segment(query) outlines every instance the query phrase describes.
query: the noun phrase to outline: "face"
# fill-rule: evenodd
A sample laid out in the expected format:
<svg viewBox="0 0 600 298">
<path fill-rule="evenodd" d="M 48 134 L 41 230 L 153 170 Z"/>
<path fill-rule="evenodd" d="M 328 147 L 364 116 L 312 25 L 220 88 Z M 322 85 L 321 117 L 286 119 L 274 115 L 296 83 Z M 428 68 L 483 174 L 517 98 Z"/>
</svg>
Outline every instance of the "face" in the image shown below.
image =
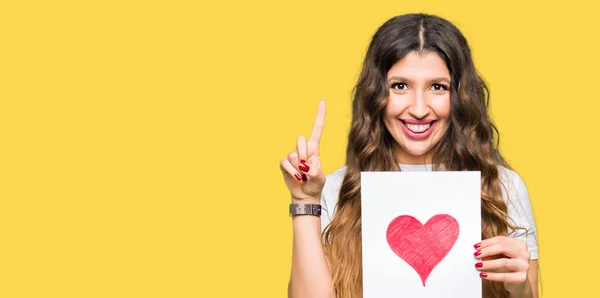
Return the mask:
<svg viewBox="0 0 600 298">
<path fill-rule="evenodd" d="M 416 164 L 431 163 L 432 155 L 431 149 L 436 145 L 448 129 L 450 113 L 450 74 L 443 59 L 435 53 L 425 53 L 420 56 L 415 52 L 411 52 L 393 65 L 387 74 L 389 93 L 385 110 L 385 126 L 397 143 L 395 152 L 397 161 L 404 164 Z"/>
</svg>

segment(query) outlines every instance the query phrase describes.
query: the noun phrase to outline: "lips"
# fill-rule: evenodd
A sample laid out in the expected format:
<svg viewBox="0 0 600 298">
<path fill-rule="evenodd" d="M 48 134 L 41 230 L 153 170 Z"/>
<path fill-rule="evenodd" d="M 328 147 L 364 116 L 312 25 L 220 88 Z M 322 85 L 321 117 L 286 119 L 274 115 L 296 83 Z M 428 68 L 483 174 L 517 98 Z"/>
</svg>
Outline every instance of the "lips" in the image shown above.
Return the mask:
<svg viewBox="0 0 600 298">
<path fill-rule="evenodd" d="M 428 137 L 431 133 L 437 124 L 437 120 L 427 119 L 422 120 L 406 119 L 399 119 L 400 124 L 404 132 L 409 138 L 417 140 L 423 139 Z"/>
</svg>

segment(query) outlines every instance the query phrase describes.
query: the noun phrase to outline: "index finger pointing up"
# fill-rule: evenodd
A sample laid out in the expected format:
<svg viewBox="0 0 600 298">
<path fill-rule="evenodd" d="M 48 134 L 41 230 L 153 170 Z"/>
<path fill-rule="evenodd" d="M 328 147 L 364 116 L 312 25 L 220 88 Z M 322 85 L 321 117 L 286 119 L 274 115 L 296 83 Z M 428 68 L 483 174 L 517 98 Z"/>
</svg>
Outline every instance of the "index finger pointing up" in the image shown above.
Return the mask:
<svg viewBox="0 0 600 298">
<path fill-rule="evenodd" d="M 321 136 L 324 125 L 324 121 L 326 108 L 325 100 L 321 99 L 318 109 L 316 118 L 315 119 L 313 129 L 311 134 L 310 141 L 314 142 L 318 144 L 320 141 Z"/>
</svg>

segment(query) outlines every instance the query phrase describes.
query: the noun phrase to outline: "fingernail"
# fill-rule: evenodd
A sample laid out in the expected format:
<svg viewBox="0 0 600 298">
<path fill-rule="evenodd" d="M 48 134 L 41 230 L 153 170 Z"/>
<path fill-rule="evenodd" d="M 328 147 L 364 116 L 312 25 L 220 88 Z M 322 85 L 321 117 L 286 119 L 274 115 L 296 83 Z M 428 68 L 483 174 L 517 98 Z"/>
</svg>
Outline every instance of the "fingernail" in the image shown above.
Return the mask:
<svg viewBox="0 0 600 298">
<path fill-rule="evenodd" d="M 475 258 L 476 257 L 480 255 L 481 255 L 481 251 L 476 251 L 474 254 Z"/>
<path fill-rule="evenodd" d="M 475 250 L 476 249 L 480 248 L 481 246 L 481 242 L 474 245 Z"/>
<path fill-rule="evenodd" d="M 302 176 L 300 174 L 296 173 L 295 172 L 294 176 L 297 180 L 302 181 Z"/>
<path fill-rule="evenodd" d="M 306 160 L 300 160 L 300 163 L 306 163 Z"/>
<path fill-rule="evenodd" d="M 483 265 L 482 262 L 477 262 L 475 265 L 476 268 L 482 268 Z"/>
<path fill-rule="evenodd" d="M 304 174 L 302 174 L 301 177 L 302 181 L 306 182 L 307 180 L 307 176 Z"/>
<path fill-rule="evenodd" d="M 300 163 L 299 166 L 300 170 L 305 171 L 303 172 L 307 172 L 311 169 L 310 168 L 307 164 L 303 163 Z"/>
<path fill-rule="evenodd" d="M 482 272 L 479 274 L 481 278 L 486 278 L 488 275 L 486 273 Z"/>
</svg>

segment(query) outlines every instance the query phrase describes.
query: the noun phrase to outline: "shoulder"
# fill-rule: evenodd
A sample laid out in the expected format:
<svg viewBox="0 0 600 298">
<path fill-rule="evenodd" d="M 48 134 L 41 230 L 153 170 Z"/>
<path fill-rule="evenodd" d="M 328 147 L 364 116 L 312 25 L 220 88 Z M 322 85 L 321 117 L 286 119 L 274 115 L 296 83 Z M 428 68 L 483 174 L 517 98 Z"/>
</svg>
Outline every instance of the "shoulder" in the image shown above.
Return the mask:
<svg viewBox="0 0 600 298">
<path fill-rule="evenodd" d="M 504 200 L 507 205 L 509 218 L 513 221 L 512 223 L 518 226 L 521 225 L 529 225 L 522 221 L 531 219 L 531 205 L 529 196 L 525 182 L 519 174 L 514 171 L 501 166 L 499 166 L 499 178 L 502 190 L 502 195 Z"/>
<path fill-rule="evenodd" d="M 324 229 L 328 223 L 332 220 L 338 200 L 340 190 L 346 171 L 346 166 L 342 166 L 344 167 L 339 168 L 333 172 L 327 175 L 324 187 L 322 191 L 321 201 L 322 209 L 322 229 Z"/>
<path fill-rule="evenodd" d="M 499 178 L 502 190 L 503 197 L 505 201 L 509 207 L 509 209 L 517 203 L 525 203 L 530 204 L 529 200 L 529 196 L 526 185 L 524 181 L 520 175 L 515 171 L 502 166 L 498 166 L 499 174 Z"/>
<path fill-rule="evenodd" d="M 529 195 L 526 184 L 522 178 L 517 172 L 503 167 L 499 167 L 499 177 L 502 189 L 503 197 L 507 206 L 509 223 L 514 226 L 517 230 L 509 230 L 509 236 L 522 240 L 527 243 L 529 252 L 531 253 L 532 259 L 538 259 L 538 249 L 536 225 L 535 223 Z"/>
<path fill-rule="evenodd" d="M 503 188 L 505 188 L 508 190 L 515 189 L 515 190 L 524 185 L 524 182 L 520 175 L 515 171 L 507 168 L 503 166 L 498 166 L 499 178 Z"/>
<path fill-rule="evenodd" d="M 338 198 L 340 189 L 346 172 L 346 166 L 342 166 L 344 167 L 339 168 L 326 176 L 326 181 L 322 193 L 322 199 L 325 206 L 327 208 L 331 211 L 331 214 L 333 214 L 333 209 L 337 203 Z"/>
<path fill-rule="evenodd" d="M 339 168 L 326 176 L 326 181 L 324 186 L 323 191 L 329 194 L 339 193 L 340 188 L 346 172 L 346 166 L 342 166 L 344 167 Z"/>
</svg>

